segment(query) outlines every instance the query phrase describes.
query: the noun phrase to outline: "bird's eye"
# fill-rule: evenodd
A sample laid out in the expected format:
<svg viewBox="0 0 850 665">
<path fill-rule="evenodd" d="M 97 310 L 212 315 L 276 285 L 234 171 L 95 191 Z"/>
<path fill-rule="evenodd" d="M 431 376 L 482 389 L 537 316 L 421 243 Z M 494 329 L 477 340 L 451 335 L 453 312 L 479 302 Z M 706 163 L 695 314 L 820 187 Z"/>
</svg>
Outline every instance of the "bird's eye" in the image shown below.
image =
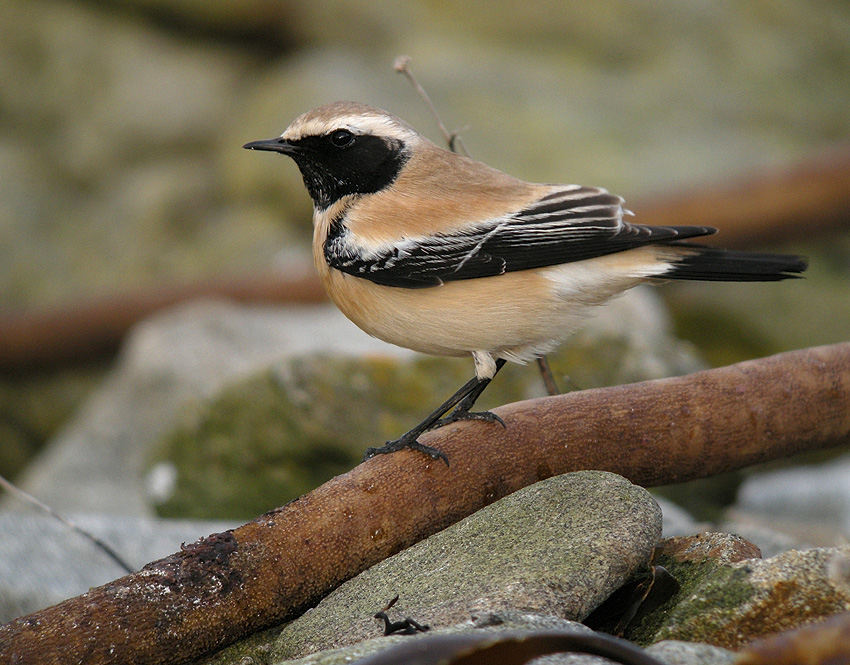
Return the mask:
<svg viewBox="0 0 850 665">
<path fill-rule="evenodd" d="M 340 148 L 344 148 L 350 145 L 354 139 L 354 135 L 349 131 L 344 129 L 340 129 L 333 132 L 329 135 L 329 139 L 333 146 Z"/>
</svg>

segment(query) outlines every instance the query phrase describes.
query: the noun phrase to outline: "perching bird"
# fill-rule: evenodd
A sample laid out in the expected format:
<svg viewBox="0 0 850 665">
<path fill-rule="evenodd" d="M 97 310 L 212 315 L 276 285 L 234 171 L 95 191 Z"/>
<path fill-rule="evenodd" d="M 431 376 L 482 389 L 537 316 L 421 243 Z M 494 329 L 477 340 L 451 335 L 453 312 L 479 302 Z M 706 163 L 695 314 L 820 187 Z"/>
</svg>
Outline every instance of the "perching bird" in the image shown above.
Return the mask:
<svg viewBox="0 0 850 665">
<path fill-rule="evenodd" d="M 597 187 L 527 183 L 479 162 L 438 147 L 394 115 L 360 103 L 335 102 L 302 114 L 277 138 L 247 143 L 244 148 L 280 152 L 295 160 L 314 205 L 313 255 L 318 272 L 331 300 L 362 330 L 387 342 L 429 354 L 449 356 L 473 355 L 476 376 L 409 432 L 379 448 L 368 448 L 366 458 L 408 447 L 449 462 L 443 452 L 417 442 L 422 433 L 456 420 L 475 419 L 503 423 L 494 413 L 470 411 L 475 401 L 506 360 L 523 363 L 549 352 L 573 331 L 591 308 L 640 283 L 655 280 L 775 281 L 798 276 L 808 264 L 799 256 L 729 251 L 688 243 L 683 240 L 713 234 L 715 228 L 691 226 L 658 227 L 627 223 L 622 198 Z"/>
</svg>

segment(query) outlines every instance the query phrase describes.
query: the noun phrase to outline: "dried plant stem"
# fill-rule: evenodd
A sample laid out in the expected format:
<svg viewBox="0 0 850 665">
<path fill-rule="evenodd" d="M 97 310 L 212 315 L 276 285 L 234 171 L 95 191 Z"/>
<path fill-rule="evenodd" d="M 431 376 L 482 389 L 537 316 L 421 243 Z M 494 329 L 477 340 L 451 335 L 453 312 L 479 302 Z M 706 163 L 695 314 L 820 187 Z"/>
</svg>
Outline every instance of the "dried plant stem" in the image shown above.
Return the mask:
<svg viewBox="0 0 850 665">
<path fill-rule="evenodd" d="M 50 507 L 18 487 L 0 474 L 0 486 L 11 494 L 28 503 L 56 519 L 64 525 L 82 536 L 91 542 L 108 556 L 127 573 L 133 573 L 135 569 L 128 564 L 111 546 L 93 534 L 78 525 L 69 519 L 56 512 Z"/>
<path fill-rule="evenodd" d="M 394 66 L 395 70 L 405 76 L 409 81 L 431 112 L 448 147 L 453 152 L 457 152 L 468 157 L 469 153 L 465 146 L 461 137 L 457 132 L 450 133 L 443 122 L 435 106 L 424 88 L 418 81 L 410 70 L 409 65 L 411 58 L 408 56 L 398 56 L 395 61 Z"/>
</svg>

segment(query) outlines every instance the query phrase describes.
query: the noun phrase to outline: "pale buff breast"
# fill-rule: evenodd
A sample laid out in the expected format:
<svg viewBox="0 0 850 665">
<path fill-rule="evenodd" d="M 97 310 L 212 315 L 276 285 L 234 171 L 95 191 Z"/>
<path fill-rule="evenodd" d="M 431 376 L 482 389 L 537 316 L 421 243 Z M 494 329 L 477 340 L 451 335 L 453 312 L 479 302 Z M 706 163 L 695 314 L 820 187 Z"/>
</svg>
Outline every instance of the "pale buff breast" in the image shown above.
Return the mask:
<svg viewBox="0 0 850 665">
<path fill-rule="evenodd" d="M 387 342 L 422 352 L 437 355 L 465 355 L 474 350 L 493 350 L 525 344 L 546 334 L 544 322 L 547 313 L 545 307 L 529 313 L 529 303 L 523 295 L 539 277 L 529 273 L 516 273 L 507 277 L 505 281 L 489 279 L 467 280 L 424 289 L 408 289 L 383 286 L 334 270 L 325 269 L 323 280 L 332 299 L 344 314 L 364 331 Z"/>
<path fill-rule="evenodd" d="M 538 354 L 546 353 L 572 332 L 584 319 L 591 308 L 652 276 L 646 272 L 646 258 L 614 255 L 550 268 L 510 273 L 497 277 L 450 282 L 438 287 L 411 289 L 383 286 L 328 268 L 323 260 L 317 263 L 325 287 L 334 302 L 346 316 L 367 333 L 390 343 L 433 355 L 463 356 L 473 351 L 486 351 L 516 361 L 528 361 Z"/>
</svg>

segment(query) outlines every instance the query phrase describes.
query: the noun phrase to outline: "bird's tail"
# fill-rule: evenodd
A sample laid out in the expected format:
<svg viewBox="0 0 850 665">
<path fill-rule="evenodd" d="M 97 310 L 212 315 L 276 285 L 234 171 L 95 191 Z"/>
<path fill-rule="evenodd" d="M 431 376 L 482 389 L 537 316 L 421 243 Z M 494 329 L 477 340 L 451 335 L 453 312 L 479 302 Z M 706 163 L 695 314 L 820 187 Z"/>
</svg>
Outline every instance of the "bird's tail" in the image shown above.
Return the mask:
<svg viewBox="0 0 850 665">
<path fill-rule="evenodd" d="M 718 281 L 777 281 L 792 278 L 799 278 L 808 265 L 807 260 L 802 256 L 727 250 L 686 243 L 666 243 L 667 247 L 676 247 L 680 254 L 672 262 L 671 268 L 662 277 L 666 279 Z"/>
</svg>

